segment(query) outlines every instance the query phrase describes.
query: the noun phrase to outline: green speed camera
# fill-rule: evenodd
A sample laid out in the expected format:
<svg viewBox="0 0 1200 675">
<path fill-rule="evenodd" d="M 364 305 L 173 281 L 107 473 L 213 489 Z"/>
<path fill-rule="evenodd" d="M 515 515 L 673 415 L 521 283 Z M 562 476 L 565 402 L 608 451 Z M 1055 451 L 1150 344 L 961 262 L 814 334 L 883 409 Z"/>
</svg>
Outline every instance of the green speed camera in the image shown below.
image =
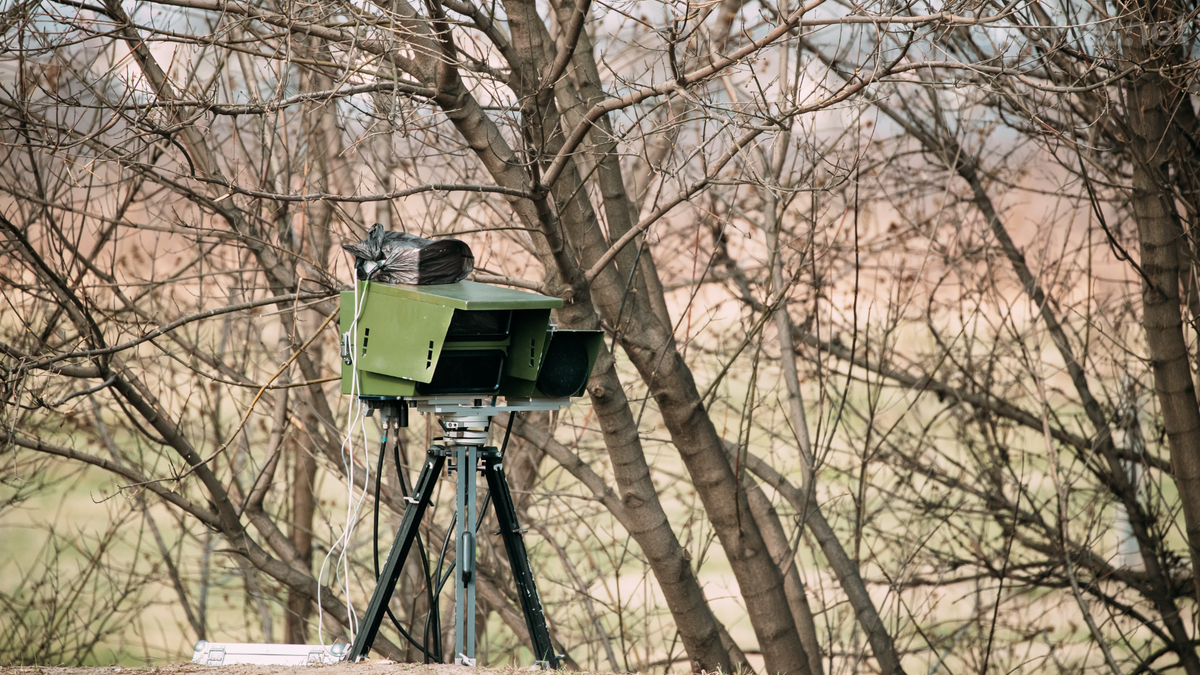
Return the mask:
<svg viewBox="0 0 1200 675">
<path fill-rule="evenodd" d="M 363 281 L 355 291 L 341 292 L 342 372 L 342 393 L 374 398 L 480 395 L 526 398 L 563 398 L 581 395 L 594 365 L 603 336 L 602 331 L 556 329 L 550 322 L 551 310 L 562 306 L 562 299 L 468 281 L 439 285 L 409 286 Z"/>
</svg>

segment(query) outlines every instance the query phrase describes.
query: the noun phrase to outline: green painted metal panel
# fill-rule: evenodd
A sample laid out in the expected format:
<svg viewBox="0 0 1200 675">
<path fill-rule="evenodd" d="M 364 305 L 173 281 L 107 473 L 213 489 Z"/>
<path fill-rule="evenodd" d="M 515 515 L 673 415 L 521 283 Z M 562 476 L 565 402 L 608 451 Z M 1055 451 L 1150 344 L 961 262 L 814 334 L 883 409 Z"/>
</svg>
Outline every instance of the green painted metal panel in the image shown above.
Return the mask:
<svg viewBox="0 0 1200 675">
<path fill-rule="evenodd" d="M 425 286 L 410 286 L 386 284 L 371 282 L 360 282 L 360 287 L 368 287 L 369 294 L 400 298 L 465 310 L 512 309 L 555 309 L 564 306 L 561 299 L 513 289 L 466 281 L 456 283 Z"/>
<path fill-rule="evenodd" d="M 390 397 L 410 397 L 416 394 L 416 383 L 411 380 L 396 378 L 360 370 L 359 390 L 362 395 Z M 350 367 L 343 364 L 342 375 L 342 394 L 351 395 Z"/>
<path fill-rule="evenodd" d="M 376 291 L 380 284 L 371 284 L 365 299 L 361 295 L 356 341 L 359 352 L 357 362 L 359 370 L 421 382 L 429 382 L 441 353 L 446 333 L 454 311 L 452 307 L 424 302 L 414 302 L 410 299 Z M 350 329 L 350 324 L 353 320 L 354 296 L 353 292 L 342 292 L 342 312 L 343 332 Z"/>
<path fill-rule="evenodd" d="M 501 382 L 500 388 L 497 394 L 507 397 L 515 397 L 526 398 L 534 396 L 536 392 L 536 386 L 535 381 L 516 378 L 505 375 Z"/>
<path fill-rule="evenodd" d="M 510 339 L 509 357 L 506 366 L 506 375 L 516 378 L 531 381 L 536 380 L 546 345 L 547 328 L 550 318 L 550 309 L 528 309 L 514 311 Z"/>
</svg>

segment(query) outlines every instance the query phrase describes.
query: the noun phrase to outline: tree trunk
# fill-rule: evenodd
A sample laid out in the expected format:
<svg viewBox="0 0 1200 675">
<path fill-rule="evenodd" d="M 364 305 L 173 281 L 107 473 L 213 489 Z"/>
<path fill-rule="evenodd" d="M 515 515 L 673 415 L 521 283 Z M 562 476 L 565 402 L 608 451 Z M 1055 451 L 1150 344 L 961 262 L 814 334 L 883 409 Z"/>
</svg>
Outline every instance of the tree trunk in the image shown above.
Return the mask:
<svg viewBox="0 0 1200 675">
<path fill-rule="evenodd" d="M 1168 168 L 1168 154 L 1172 148 L 1167 140 L 1168 126 L 1173 87 L 1151 68 L 1159 63 L 1151 53 L 1151 47 L 1136 34 L 1128 51 L 1129 60 L 1148 67 L 1125 81 L 1125 90 L 1128 127 L 1131 133 L 1129 148 L 1133 166 L 1131 199 L 1139 236 L 1141 268 L 1143 272 L 1143 321 L 1155 384 L 1170 452 L 1173 476 L 1181 499 L 1193 569 L 1200 569 L 1200 414 L 1183 332 L 1179 288 L 1179 248 L 1187 246 L 1175 209 Z M 1194 590 L 1200 600 L 1200 581 Z"/>
<path fill-rule="evenodd" d="M 314 456 L 297 443 L 289 443 L 293 457 L 292 494 L 292 516 L 290 537 L 306 569 L 311 569 L 313 554 L 313 523 L 316 503 L 314 493 L 317 464 Z M 294 587 L 288 591 L 285 625 L 285 641 L 292 644 L 305 644 L 308 640 L 307 624 L 313 609 L 312 598 Z"/>
<path fill-rule="evenodd" d="M 796 560 L 797 552 L 791 546 L 778 514 L 770 500 L 757 482 L 748 476 L 743 481 L 753 517 L 762 531 L 771 556 L 780 567 L 784 577 L 784 591 L 808 658 L 809 668 L 813 675 L 823 675 L 820 644 L 814 618 Z"/>
<path fill-rule="evenodd" d="M 591 296 L 606 321 L 620 329 L 622 344 L 655 398 L 674 443 L 679 450 L 735 574 L 769 673 L 808 672 L 808 659 L 795 626 L 783 589 L 782 574 L 769 554 L 754 519 L 739 517 L 751 510 L 723 453 L 722 442 L 705 410 L 691 372 L 675 347 L 670 325 L 661 324 L 646 293 L 626 293 L 625 279 L 630 272 L 607 265 L 591 285 Z M 530 136 L 540 157 L 553 157 L 561 147 L 560 118 L 552 97 L 541 96 L 528 73 L 546 72 L 549 35 L 532 2 L 512 2 L 508 9 L 516 51 L 535 64 L 525 74 L 526 90 L 521 92 L 527 107 L 542 106 L 523 111 Z M 594 265 L 608 248 L 574 163 L 570 161 L 552 189 L 556 210 L 570 241 L 588 267 Z M 615 396 L 620 389 L 614 370 L 611 382 L 597 382 L 595 372 L 590 386 Z M 628 404 L 622 400 L 619 414 L 628 416 L 630 433 L 637 434 Z"/>
</svg>

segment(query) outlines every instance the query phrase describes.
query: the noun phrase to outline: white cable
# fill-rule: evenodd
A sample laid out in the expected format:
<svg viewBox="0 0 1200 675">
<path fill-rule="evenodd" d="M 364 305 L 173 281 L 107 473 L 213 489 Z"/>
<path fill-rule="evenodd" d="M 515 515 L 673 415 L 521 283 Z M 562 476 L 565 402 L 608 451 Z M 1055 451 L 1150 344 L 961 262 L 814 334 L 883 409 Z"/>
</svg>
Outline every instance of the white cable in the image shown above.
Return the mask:
<svg viewBox="0 0 1200 675">
<path fill-rule="evenodd" d="M 353 534 L 358 522 L 360 510 L 367 498 L 370 476 L 369 468 L 371 464 L 365 419 L 366 415 L 360 414 L 357 419 L 360 428 L 364 454 L 364 488 L 361 496 L 355 501 L 353 487 L 354 467 L 353 444 L 350 444 L 350 452 L 347 456 L 348 464 L 348 494 L 347 523 L 339 561 L 342 571 L 343 590 L 346 599 L 348 616 L 350 620 L 352 635 L 358 631 L 357 618 L 350 600 L 349 552 L 353 543 Z"/>
<path fill-rule="evenodd" d="M 357 365 L 358 352 L 357 327 L 367 297 L 366 293 L 360 294 L 360 285 L 356 279 L 354 290 L 354 316 L 349 330 L 348 348 L 351 361 L 351 404 L 348 409 L 347 424 L 347 433 L 341 444 L 342 455 L 347 479 L 348 497 L 346 523 L 341 536 L 330 545 L 324 558 L 318 576 L 317 604 L 318 614 L 318 640 L 323 646 L 323 607 L 321 601 L 321 587 L 326 568 L 336 547 L 341 546 L 338 564 L 341 569 L 342 584 L 347 610 L 351 642 L 357 631 L 357 618 L 350 601 L 350 578 L 348 566 L 348 552 L 357 518 L 358 508 L 366 497 L 367 487 L 365 480 L 362 500 L 356 503 L 353 490 L 354 476 L 353 446 L 352 441 L 356 420 L 362 428 L 366 466 L 370 466 L 369 446 L 366 441 L 365 410 L 358 395 L 361 390 Z"/>
</svg>

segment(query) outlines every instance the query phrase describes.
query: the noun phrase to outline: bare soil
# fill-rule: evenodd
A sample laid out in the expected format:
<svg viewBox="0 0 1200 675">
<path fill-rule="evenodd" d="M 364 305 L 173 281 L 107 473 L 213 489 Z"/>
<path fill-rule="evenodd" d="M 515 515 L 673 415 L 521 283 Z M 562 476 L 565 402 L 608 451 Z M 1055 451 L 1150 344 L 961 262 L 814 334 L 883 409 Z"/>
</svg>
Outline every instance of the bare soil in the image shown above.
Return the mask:
<svg viewBox="0 0 1200 675">
<path fill-rule="evenodd" d="M 383 660 L 372 660 L 354 664 L 344 663 L 327 666 L 295 666 L 291 667 L 247 665 L 207 666 L 195 664 L 171 665 L 144 668 L 108 667 L 46 667 L 40 666 L 0 667 L 0 675 L 402 675 L 521 675 L 535 671 L 536 667 L 517 669 L 464 668 L 452 665 L 430 665 L 399 663 Z"/>
</svg>

